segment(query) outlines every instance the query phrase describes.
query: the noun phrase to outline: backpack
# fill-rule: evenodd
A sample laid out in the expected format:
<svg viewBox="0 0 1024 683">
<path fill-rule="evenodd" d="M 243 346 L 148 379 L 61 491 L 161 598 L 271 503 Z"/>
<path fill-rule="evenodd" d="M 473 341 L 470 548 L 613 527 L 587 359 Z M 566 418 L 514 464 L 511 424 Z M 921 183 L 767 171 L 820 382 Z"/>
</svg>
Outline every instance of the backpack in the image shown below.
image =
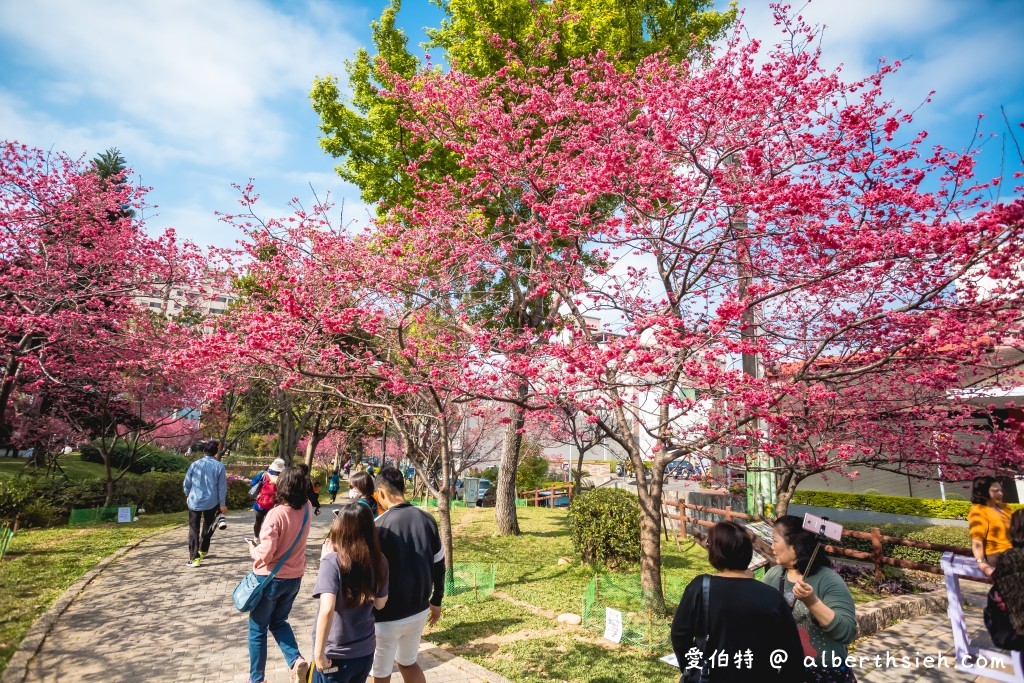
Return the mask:
<svg viewBox="0 0 1024 683">
<path fill-rule="evenodd" d="M 264 473 L 261 487 L 256 498 L 256 504 L 259 509 L 264 510 L 271 510 L 274 506 L 274 498 L 276 491 L 276 485 L 269 479 L 269 475 Z"/>
</svg>

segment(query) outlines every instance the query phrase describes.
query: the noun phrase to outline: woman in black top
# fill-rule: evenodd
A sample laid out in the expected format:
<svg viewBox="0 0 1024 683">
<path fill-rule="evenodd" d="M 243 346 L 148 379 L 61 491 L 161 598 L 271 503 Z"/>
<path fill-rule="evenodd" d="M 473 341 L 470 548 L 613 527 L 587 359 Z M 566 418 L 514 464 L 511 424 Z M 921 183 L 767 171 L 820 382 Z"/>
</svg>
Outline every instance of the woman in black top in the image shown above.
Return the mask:
<svg viewBox="0 0 1024 683">
<path fill-rule="evenodd" d="M 753 552 L 751 539 L 743 528 L 732 522 L 720 522 L 711 529 L 708 536 L 709 562 L 719 571 L 715 576 L 699 575 L 686 587 L 671 627 L 672 645 L 684 676 L 690 668 L 699 668 L 702 662 L 706 664 L 710 682 L 757 682 L 794 683 L 804 681 L 803 650 L 791 610 L 779 592 L 754 579 L 748 568 Z M 706 624 L 703 587 L 706 576 L 709 584 L 709 599 L 707 609 L 710 625 Z M 702 651 L 699 645 L 706 634 L 709 640 Z"/>
</svg>

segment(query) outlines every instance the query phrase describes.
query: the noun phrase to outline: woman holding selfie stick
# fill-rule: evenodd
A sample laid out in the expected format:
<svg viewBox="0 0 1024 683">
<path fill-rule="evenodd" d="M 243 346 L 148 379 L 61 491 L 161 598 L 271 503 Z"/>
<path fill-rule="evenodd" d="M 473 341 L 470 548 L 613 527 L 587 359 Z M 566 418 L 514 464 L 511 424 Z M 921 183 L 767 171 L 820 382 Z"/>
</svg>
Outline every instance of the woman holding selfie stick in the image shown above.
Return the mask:
<svg viewBox="0 0 1024 683">
<path fill-rule="evenodd" d="M 853 673 L 845 664 L 833 668 L 833 661 L 845 661 L 848 653 L 846 646 L 854 640 L 857 628 L 853 598 L 843 579 L 830 568 L 830 561 L 822 548 L 815 552 L 818 542 L 817 535 L 803 529 L 802 518 L 791 515 L 785 515 L 778 518 L 774 524 L 772 549 L 778 564 L 766 573 L 763 582 L 780 590 L 791 607 L 804 644 L 805 656 L 813 656 L 816 666 L 807 668 L 808 680 L 825 683 L 849 683 L 856 680 Z"/>
</svg>

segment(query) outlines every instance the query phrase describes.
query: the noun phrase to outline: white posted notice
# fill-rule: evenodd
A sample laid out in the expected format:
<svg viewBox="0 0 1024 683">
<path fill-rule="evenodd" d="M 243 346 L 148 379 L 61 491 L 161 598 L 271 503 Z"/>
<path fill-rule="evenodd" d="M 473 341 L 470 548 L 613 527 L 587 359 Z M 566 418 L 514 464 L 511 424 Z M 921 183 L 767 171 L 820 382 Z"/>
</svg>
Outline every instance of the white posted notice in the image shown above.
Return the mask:
<svg viewBox="0 0 1024 683">
<path fill-rule="evenodd" d="M 132 522 L 132 515 L 130 507 L 118 507 L 117 522 L 122 523 Z"/>
<path fill-rule="evenodd" d="M 623 624 L 621 612 L 610 608 L 606 608 L 606 626 L 604 634 L 604 638 L 616 643 L 620 643 L 622 636 L 622 626 Z"/>
</svg>

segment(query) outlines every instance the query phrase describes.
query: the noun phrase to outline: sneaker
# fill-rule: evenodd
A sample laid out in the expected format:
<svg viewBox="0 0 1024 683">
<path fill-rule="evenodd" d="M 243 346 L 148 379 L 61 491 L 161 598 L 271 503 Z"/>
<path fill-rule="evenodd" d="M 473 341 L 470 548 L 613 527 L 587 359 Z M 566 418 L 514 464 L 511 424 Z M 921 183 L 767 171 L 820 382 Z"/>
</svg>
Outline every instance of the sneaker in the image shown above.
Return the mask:
<svg viewBox="0 0 1024 683">
<path fill-rule="evenodd" d="M 198 557 L 186 563 L 186 566 L 195 568 L 201 566 L 201 559 Z"/>
<path fill-rule="evenodd" d="M 207 555 L 209 553 L 201 551 L 198 554 L 198 559 L 200 560 L 204 559 Z"/>
<path fill-rule="evenodd" d="M 296 662 L 292 670 L 292 683 L 306 683 L 308 676 L 309 665 L 305 660 L 300 658 Z"/>
</svg>

